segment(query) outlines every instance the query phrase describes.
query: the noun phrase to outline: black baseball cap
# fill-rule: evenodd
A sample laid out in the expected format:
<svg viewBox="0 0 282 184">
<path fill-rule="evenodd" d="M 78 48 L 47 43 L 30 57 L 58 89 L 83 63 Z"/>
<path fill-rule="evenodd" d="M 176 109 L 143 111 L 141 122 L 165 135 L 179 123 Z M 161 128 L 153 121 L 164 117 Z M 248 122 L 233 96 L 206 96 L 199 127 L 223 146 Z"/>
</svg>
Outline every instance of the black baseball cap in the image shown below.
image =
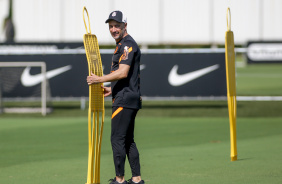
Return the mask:
<svg viewBox="0 0 282 184">
<path fill-rule="evenodd" d="M 114 20 L 121 23 L 127 23 L 127 19 L 125 15 L 120 11 L 116 10 L 118 11 L 114 11 L 110 13 L 109 18 L 104 22 L 107 23 L 111 20 Z"/>
</svg>

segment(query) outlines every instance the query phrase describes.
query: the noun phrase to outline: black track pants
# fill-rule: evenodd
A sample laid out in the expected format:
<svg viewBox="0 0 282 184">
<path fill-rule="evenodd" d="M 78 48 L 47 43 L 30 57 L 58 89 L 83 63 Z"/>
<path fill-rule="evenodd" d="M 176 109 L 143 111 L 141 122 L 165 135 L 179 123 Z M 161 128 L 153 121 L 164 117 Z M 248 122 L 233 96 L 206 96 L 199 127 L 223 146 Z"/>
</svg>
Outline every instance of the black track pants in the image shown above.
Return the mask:
<svg viewBox="0 0 282 184">
<path fill-rule="evenodd" d="M 138 150 L 134 141 L 134 131 L 135 119 L 138 109 L 132 109 L 120 107 L 113 107 L 112 109 L 113 115 L 112 113 L 111 136 L 111 141 L 113 153 L 113 157 L 115 166 L 116 176 L 124 176 L 124 168 L 126 156 L 127 155 L 129 162 L 131 168 L 132 176 L 140 176 L 140 167 L 139 154 Z"/>
</svg>

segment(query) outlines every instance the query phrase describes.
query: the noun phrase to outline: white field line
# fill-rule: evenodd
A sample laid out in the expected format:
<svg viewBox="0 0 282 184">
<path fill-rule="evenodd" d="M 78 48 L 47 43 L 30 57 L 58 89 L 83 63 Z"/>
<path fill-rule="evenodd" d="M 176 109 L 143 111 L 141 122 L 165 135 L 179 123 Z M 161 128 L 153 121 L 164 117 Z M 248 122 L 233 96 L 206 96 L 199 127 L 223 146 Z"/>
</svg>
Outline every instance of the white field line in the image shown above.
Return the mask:
<svg viewBox="0 0 282 184">
<path fill-rule="evenodd" d="M 238 96 L 236 97 L 237 101 L 282 101 L 282 96 Z"/>
</svg>

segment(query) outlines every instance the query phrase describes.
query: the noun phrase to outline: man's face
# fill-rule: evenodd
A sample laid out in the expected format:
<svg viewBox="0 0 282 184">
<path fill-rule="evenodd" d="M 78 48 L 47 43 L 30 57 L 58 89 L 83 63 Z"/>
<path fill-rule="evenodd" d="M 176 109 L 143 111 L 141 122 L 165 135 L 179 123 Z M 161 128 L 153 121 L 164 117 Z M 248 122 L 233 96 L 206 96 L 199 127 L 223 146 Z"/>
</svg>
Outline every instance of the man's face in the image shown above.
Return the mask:
<svg viewBox="0 0 282 184">
<path fill-rule="evenodd" d="M 120 23 L 114 20 L 111 20 L 109 23 L 109 29 L 112 36 L 117 42 L 123 38 L 126 32 L 126 24 L 124 23 Z"/>
</svg>

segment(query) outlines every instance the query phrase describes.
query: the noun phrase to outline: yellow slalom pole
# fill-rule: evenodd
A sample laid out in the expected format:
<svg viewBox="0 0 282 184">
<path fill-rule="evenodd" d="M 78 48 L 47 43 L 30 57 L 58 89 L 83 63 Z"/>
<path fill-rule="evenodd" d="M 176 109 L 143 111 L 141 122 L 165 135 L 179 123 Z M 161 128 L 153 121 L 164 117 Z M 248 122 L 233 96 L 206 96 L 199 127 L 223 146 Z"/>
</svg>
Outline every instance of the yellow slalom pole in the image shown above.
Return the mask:
<svg viewBox="0 0 282 184">
<path fill-rule="evenodd" d="M 97 112 L 99 111 L 95 112 L 97 116 L 95 127 L 96 127 L 95 136 L 95 157 L 94 161 L 95 165 L 94 172 L 94 183 L 98 183 L 98 177 L 97 173 L 99 169 L 98 166 L 98 153 L 99 155 L 98 148 L 98 138 L 99 130 L 98 132 L 99 128 L 99 112 Z"/>
<path fill-rule="evenodd" d="M 231 15 L 230 8 L 228 8 L 227 11 L 227 30 L 225 36 L 225 48 L 226 68 L 227 92 L 228 106 L 229 115 L 230 129 L 231 154 L 231 161 L 236 161 L 237 159 L 237 152 L 236 133 L 236 119 L 237 113 L 236 92 L 236 88 L 235 67 L 235 62 L 234 41 L 234 36 L 232 31 L 231 30 Z"/>
<path fill-rule="evenodd" d="M 89 107 L 88 118 L 88 145 L 89 143 L 88 148 L 88 170 L 87 179 L 87 183 L 92 183 L 92 177 L 91 173 L 94 171 L 92 169 L 93 167 L 91 163 L 93 163 L 92 148 L 92 133 L 91 129 L 92 125 L 91 126 L 92 122 L 91 115 L 92 113 L 90 108 Z"/>
<path fill-rule="evenodd" d="M 95 147 L 96 133 L 95 135 L 97 127 L 96 128 L 97 121 L 96 123 L 96 118 L 94 118 L 93 123 L 92 139 L 92 163 L 87 163 L 92 165 L 92 177 L 91 184 L 94 183 L 95 183 L 95 164 L 96 158 L 95 160 L 96 151 Z M 93 117 L 96 117 L 96 112 L 93 112 Z"/>
<path fill-rule="evenodd" d="M 103 82 L 98 84 L 91 84 L 89 87 L 89 101 L 88 124 L 88 140 L 89 144 L 88 149 L 88 161 L 87 184 L 100 184 L 100 167 L 101 143 L 103 130 L 104 118 L 105 115 L 104 110 L 104 94 L 102 86 L 103 86 Z M 88 71 L 90 76 L 92 73 L 98 76 L 102 76 L 103 72 L 102 63 L 99 48 L 98 41 L 95 34 L 91 34 L 89 15 L 86 8 L 84 6 L 83 11 L 83 17 L 86 30 L 86 34 L 83 35 L 84 46 L 88 63 Z M 88 30 L 84 16 L 85 11 L 88 17 L 89 31 Z M 102 120 L 100 123 L 100 113 L 101 112 Z"/>
<path fill-rule="evenodd" d="M 104 121 L 105 111 L 102 111 L 102 120 L 100 132 L 99 143 L 98 142 L 99 148 L 98 147 L 99 151 L 98 151 L 100 154 L 98 156 L 98 162 L 97 164 L 99 169 L 100 167 L 100 162 L 101 154 L 101 146 L 103 134 L 103 129 Z M 97 173 L 99 180 L 100 178 L 100 169 L 98 171 L 98 175 Z M 97 182 L 100 183 L 100 180 Z"/>
</svg>

